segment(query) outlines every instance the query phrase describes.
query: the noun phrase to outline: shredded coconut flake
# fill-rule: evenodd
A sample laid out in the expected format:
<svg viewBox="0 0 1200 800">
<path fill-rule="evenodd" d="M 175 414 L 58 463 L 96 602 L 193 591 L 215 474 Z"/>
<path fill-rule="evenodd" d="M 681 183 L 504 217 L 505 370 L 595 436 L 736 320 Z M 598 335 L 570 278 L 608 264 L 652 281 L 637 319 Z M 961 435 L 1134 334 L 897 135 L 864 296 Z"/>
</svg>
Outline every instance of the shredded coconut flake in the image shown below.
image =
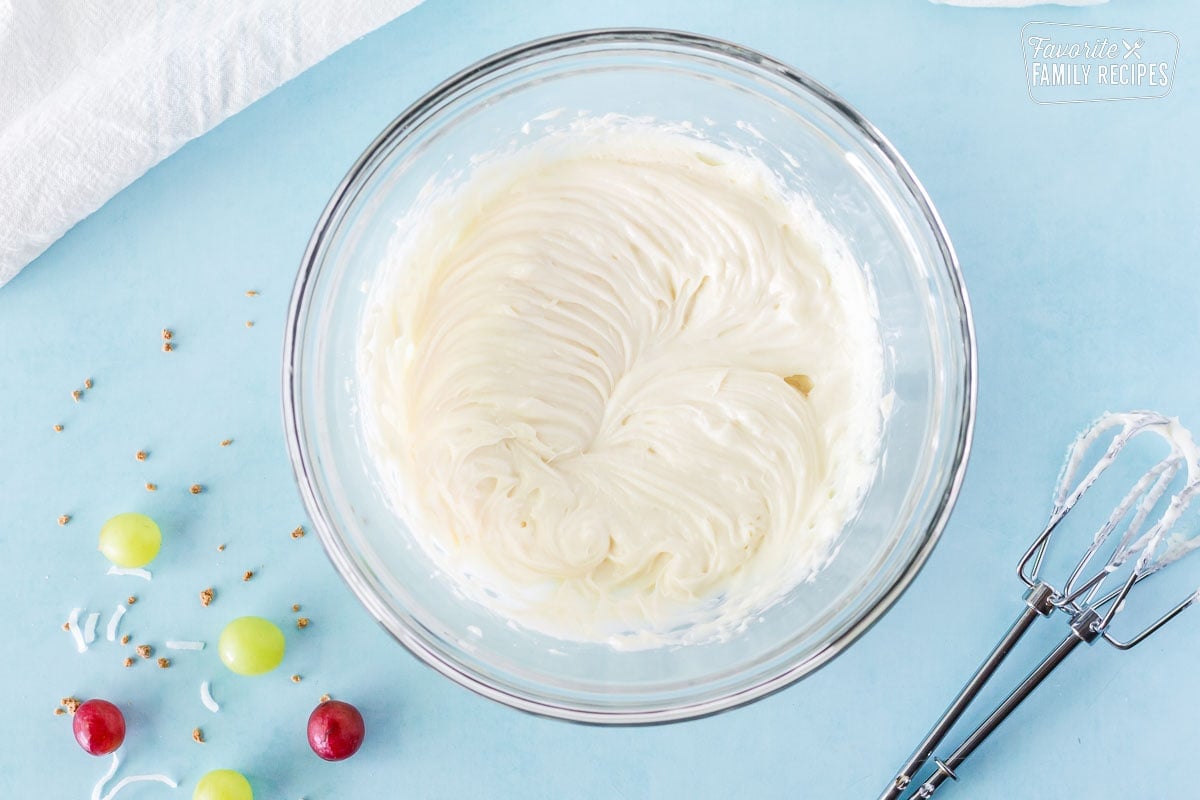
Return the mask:
<svg viewBox="0 0 1200 800">
<path fill-rule="evenodd" d="M 148 581 L 152 580 L 152 574 L 147 570 L 140 568 L 123 568 L 111 565 L 106 574 L 110 575 L 129 576 L 134 576 L 142 578 Z"/>
<path fill-rule="evenodd" d="M 106 635 L 107 641 L 115 641 L 118 625 L 121 619 L 128 609 L 124 604 L 118 604 L 107 626 Z"/>
<path fill-rule="evenodd" d="M 110 800 L 127 785 L 138 782 L 156 781 L 167 785 L 172 789 L 177 788 L 177 783 L 173 780 L 166 776 L 161 774 L 146 775 L 128 776 L 119 781 L 101 800 Z"/>
<path fill-rule="evenodd" d="M 90 644 L 95 640 L 95 634 L 100 614 L 96 611 L 88 615 L 84 624 L 84 628 L 83 635 L 85 643 Z"/>
<path fill-rule="evenodd" d="M 105 774 L 93 788 L 90 798 L 90 800 L 99 800 L 105 784 L 112 778 L 118 768 L 120 761 L 118 754 L 114 753 L 111 765 L 109 769 Z"/>
<path fill-rule="evenodd" d="M 69 631 L 74 639 L 79 653 L 85 652 L 88 648 L 79 625 L 79 615 L 83 609 L 79 608 L 74 608 L 69 615 L 68 622 Z"/>
<path fill-rule="evenodd" d="M 165 642 L 165 647 L 170 650 L 201 650 L 205 648 L 205 643 L 201 641 L 191 641 L 169 640 Z"/>
<path fill-rule="evenodd" d="M 200 686 L 200 696 L 202 704 L 210 711 L 216 714 L 219 710 L 219 706 L 213 698 L 211 694 L 209 681 L 203 681 Z"/>
</svg>

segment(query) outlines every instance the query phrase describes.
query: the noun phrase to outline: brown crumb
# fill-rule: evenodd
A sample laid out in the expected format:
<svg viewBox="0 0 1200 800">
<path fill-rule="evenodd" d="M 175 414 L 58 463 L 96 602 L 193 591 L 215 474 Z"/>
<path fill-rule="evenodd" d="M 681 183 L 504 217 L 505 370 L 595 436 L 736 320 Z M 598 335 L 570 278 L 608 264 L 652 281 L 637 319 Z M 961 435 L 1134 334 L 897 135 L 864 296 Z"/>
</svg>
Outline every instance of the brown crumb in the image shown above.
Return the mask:
<svg viewBox="0 0 1200 800">
<path fill-rule="evenodd" d="M 165 352 L 172 352 L 174 348 L 171 342 L 165 341 L 162 346 L 162 350 Z"/>
<path fill-rule="evenodd" d="M 61 716 L 67 713 L 62 707 L 56 707 L 53 713 L 57 716 Z"/>
<path fill-rule="evenodd" d="M 299 617 L 297 620 L 297 628 L 302 629 L 306 628 L 310 623 L 309 618 L 305 617 Z"/>
<path fill-rule="evenodd" d="M 161 336 L 164 341 L 168 341 L 172 339 L 174 335 L 170 329 L 163 328 Z"/>
<path fill-rule="evenodd" d="M 169 668 L 171 663 L 169 659 L 164 657 L 159 657 L 157 660 L 157 664 L 161 669 L 165 669 Z"/>
<path fill-rule="evenodd" d="M 300 675 L 298 674 L 293 674 L 291 677 L 291 681 L 294 683 L 300 683 L 302 679 Z"/>
<path fill-rule="evenodd" d="M 784 380 L 787 384 L 801 393 L 806 399 L 815 386 L 809 375 L 799 374 L 784 377 Z"/>
<path fill-rule="evenodd" d="M 72 391 L 71 395 L 74 401 L 78 403 L 82 395 L 82 391 L 77 389 Z"/>
<path fill-rule="evenodd" d="M 250 328 L 254 326 L 254 322 L 249 320 L 248 319 L 245 323 L 245 328 Z"/>
<path fill-rule="evenodd" d="M 217 550 L 218 552 L 222 552 L 225 550 L 226 546 L 225 544 L 221 544 L 217 546 Z"/>
<path fill-rule="evenodd" d="M 153 492 L 157 490 L 157 485 L 152 482 L 147 482 L 145 485 L 145 489 L 148 491 Z"/>
<path fill-rule="evenodd" d="M 203 490 L 203 486 L 199 484 L 193 484 L 188 490 L 194 495 L 200 494 Z"/>
<path fill-rule="evenodd" d="M 64 526 L 70 522 L 72 516 L 65 514 L 59 516 L 57 521 L 60 526 Z"/>
<path fill-rule="evenodd" d="M 61 424 L 56 424 L 52 427 L 55 432 L 61 432 L 64 430 L 64 426 Z"/>
<path fill-rule="evenodd" d="M 65 631 L 70 631 L 71 627 L 69 622 L 64 622 L 62 626 L 62 630 Z"/>
<path fill-rule="evenodd" d="M 248 570 L 243 573 L 242 580 L 245 582 L 251 580 L 254 575 L 254 571 Z"/>
<path fill-rule="evenodd" d="M 293 604 L 292 607 L 292 611 L 295 612 L 299 612 L 301 608 L 301 604 Z"/>
<path fill-rule="evenodd" d="M 132 605 L 136 603 L 137 601 L 137 597 L 135 596 L 128 596 L 127 599 L 127 605 Z"/>
<path fill-rule="evenodd" d="M 329 694 L 323 694 L 319 699 L 319 703 L 324 703 L 329 702 L 331 698 Z"/>
<path fill-rule="evenodd" d="M 145 450 L 140 450 L 135 453 L 135 457 L 138 462 L 144 462 L 147 458 L 148 454 Z"/>
<path fill-rule="evenodd" d="M 259 292 L 255 290 L 247 290 L 245 294 L 248 297 L 254 297 L 259 295 Z"/>
<path fill-rule="evenodd" d="M 227 447 L 233 443 L 233 439 L 225 439 L 220 442 L 220 447 Z"/>
<path fill-rule="evenodd" d="M 137 655 L 144 659 L 149 659 L 153 653 L 153 648 L 149 645 L 144 644 L 136 646 L 136 651 Z"/>
<path fill-rule="evenodd" d="M 89 390 L 93 388 L 93 382 L 91 378 L 87 378 L 84 382 L 84 387 Z"/>
<path fill-rule="evenodd" d="M 306 535 L 303 526 L 297 526 L 291 533 L 291 538 L 296 539 L 302 538 Z"/>
<path fill-rule="evenodd" d="M 197 743 L 201 743 L 201 744 L 205 742 L 204 736 L 200 728 L 193 728 L 192 735 L 192 739 Z"/>
<path fill-rule="evenodd" d="M 126 657 L 123 661 L 123 665 L 127 668 L 132 667 L 135 662 L 132 657 Z"/>
<path fill-rule="evenodd" d="M 201 591 L 199 594 L 201 604 L 206 607 L 210 605 L 214 597 L 214 590 L 210 587 Z"/>
<path fill-rule="evenodd" d="M 72 696 L 61 698 L 60 704 L 65 707 L 67 712 L 74 714 L 82 703 L 83 702 Z"/>
<path fill-rule="evenodd" d="M 123 645 L 128 645 L 131 638 L 129 634 L 126 634 L 121 637 L 120 642 Z"/>
<path fill-rule="evenodd" d="M 526 528 L 527 526 L 527 521 L 523 521 L 525 520 L 521 521 L 520 526 L 522 528 Z"/>
</svg>

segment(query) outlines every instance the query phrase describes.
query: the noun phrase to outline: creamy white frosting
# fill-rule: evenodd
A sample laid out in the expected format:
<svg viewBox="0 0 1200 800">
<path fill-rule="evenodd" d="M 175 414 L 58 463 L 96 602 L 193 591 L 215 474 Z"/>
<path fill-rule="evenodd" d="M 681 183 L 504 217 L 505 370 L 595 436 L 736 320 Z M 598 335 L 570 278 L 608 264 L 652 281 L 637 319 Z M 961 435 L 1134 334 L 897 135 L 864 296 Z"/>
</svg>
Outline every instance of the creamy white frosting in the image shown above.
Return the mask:
<svg viewBox="0 0 1200 800">
<path fill-rule="evenodd" d="M 1171 564 L 1200 547 L 1200 530 L 1185 526 L 1179 531 L 1176 527 L 1200 490 L 1200 452 L 1191 433 L 1179 420 L 1153 411 L 1107 412 L 1077 436 L 1070 448 L 1056 485 L 1051 522 L 1062 519 L 1113 464 L 1132 438 L 1143 435 L 1157 436 L 1169 447 L 1167 453 L 1135 482 L 1094 535 L 1089 555 L 1094 554 L 1119 530 L 1120 537 L 1107 562 L 1112 571 L 1132 558 L 1136 574 L 1151 574 Z M 1151 519 L 1161 501 L 1178 484 L 1179 489 L 1173 493 L 1158 517 Z M 1097 458 L 1095 450 L 1110 434 L 1111 439 Z M 1082 465 L 1090 458 L 1092 466 L 1080 475 Z"/>
<path fill-rule="evenodd" d="M 827 563 L 838 535 L 855 512 L 875 472 L 881 426 L 882 352 L 870 286 L 829 227 L 802 198 L 785 194 L 772 174 L 752 157 L 685 135 L 642 125 L 596 125 L 550 136 L 516 153 L 484 159 L 459 186 L 435 195 L 402 229 L 368 300 L 358 364 L 368 443 L 392 503 L 458 590 L 521 625 L 568 639 L 647 647 L 728 636 Z"/>
</svg>

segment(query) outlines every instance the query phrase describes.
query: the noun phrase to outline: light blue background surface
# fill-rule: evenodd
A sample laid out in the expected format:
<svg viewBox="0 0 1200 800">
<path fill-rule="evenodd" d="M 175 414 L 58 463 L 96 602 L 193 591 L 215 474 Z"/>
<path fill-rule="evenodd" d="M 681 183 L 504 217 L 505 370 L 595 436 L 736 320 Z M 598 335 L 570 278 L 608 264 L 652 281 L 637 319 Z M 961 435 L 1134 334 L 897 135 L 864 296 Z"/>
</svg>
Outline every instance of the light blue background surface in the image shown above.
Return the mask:
<svg viewBox="0 0 1200 800">
<path fill-rule="evenodd" d="M 579 4 L 432 1 L 346 49 L 174 155 L 82 223 L 0 292 L 0 531 L 4 544 L 0 798 L 85 797 L 108 763 L 82 754 L 71 739 L 69 718 L 50 713 L 62 695 L 107 697 L 128 709 L 127 773 L 163 771 L 182 779 L 178 792 L 149 784 L 129 787 L 123 798 L 188 797 L 202 772 L 221 766 L 246 771 L 260 798 L 487 797 L 872 798 L 1020 606 L 1011 567 L 1040 523 L 1065 442 L 1103 410 L 1151 406 L 1199 427 L 1200 169 L 1195 150 L 1200 101 L 1191 49 L 1200 38 L 1200 13 L 1188 2 L 1122 2 L 1086 9 L 960 10 L 913 0 L 861 3 L 638 1 Z M 642 25 L 689 29 L 739 41 L 790 62 L 840 92 L 890 137 L 926 185 L 957 246 L 975 308 L 980 360 L 978 431 L 968 478 L 945 538 L 907 595 L 857 645 L 812 677 L 755 705 L 700 721 L 645 729 L 597 729 L 534 718 L 475 697 L 419 665 L 373 623 L 336 576 L 314 535 L 294 542 L 287 533 L 304 518 L 284 449 L 279 414 L 278 365 L 288 293 L 312 225 L 344 170 L 394 114 L 446 75 L 497 49 L 540 35 L 602 25 Z M 964 783 L 944 789 L 946 798 L 1081 797 L 1193 798 L 1200 771 L 1193 756 L 1200 695 L 1200 614 L 1194 613 L 1127 655 L 1100 648 L 1075 656 L 962 770 Z M 1017 31 L 1029 19 L 1169 29 L 1183 41 L 1175 89 L 1165 100 L 1037 107 L 1026 94 Z M 106 517 L 132 508 L 156 515 L 168 534 L 152 583 L 107 576 L 94 539 Z M 282 669 L 263 678 L 237 679 L 220 668 L 213 645 L 225 620 L 255 612 L 285 624 L 290 648 Z M 361 706 L 369 737 L 359 756 L 340 764 L 320 763 L 306 748 L 303 722 L 323 691 Z M 173 653 L 169 671 L 144 662 L 123 670 L 124 649 L 102 640 L 109 612 L 130 592 L 140 599 L 121 624 L 136 642 L 195 637 L 211 643 L 203 653 Z M 59 628 L 73 605 L 103 612 L 100 641 L 82 656 Z M 215 717 L 200 706 L 196 686 L 207 677 L 224 709 Z M 160 353 L 159 330 L 175 329 L 178 352 Z M 96 385 L 77 406 L 68 394 L 88 376 Z M 211 584 L 219 596 L 201 609 L 196 592 Z M 314 623 L 296 631 L 294 601 Z M 1143 669 L 1156 676 L 1149 692 L 1134 679 Z M 1026 655 L 1058 637 L 1047 627 Z M 190 741 L 199 724 L 209 743 Z"/>
</svg>

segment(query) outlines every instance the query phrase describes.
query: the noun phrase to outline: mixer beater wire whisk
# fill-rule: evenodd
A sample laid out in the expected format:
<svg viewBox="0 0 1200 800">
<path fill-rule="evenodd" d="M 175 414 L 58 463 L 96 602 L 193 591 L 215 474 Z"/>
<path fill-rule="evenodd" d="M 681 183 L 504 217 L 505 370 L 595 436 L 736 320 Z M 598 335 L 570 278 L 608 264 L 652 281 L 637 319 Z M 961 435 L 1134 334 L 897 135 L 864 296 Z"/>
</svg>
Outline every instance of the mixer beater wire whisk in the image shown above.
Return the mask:
<svg viewBox="0 0 1200 800">
<path fill-rule="evenodd" d="M 1200 489 L 1200 455 L 1188 431 L 1173 420 L 1155 412 L 1139 411 L 1120 414 L 1107 414 L 1082 433 L 1072 445 L 1057 484 L 1053 508 L 1046 526 L 1020 560 L 1017 572 L 1027 588 L 1024 598 L 1026 607 L 897 774 L 879 800 L 897 800 L 913 789 L 917 774 L 932 757 L 936 769 L 909 796 L 910 800 L 928 798 L 948 779 L 957 779 L 956 771 L 964 761 L 1045 678 L 1081 643 L 1092 644 L 1100 638 L 1122 651 L 1135 647 L 1199 599 L 1200 590 L 1192 593 L 1132 638 L 1121 640 L 1109 633 L 1109 626 L 1124 607 L 1130 591 L 1148 577 L 1200 547 L 1200 532 L 1177 533 L 1173 529 Z M 1096 532 L 1081 558 L 1059 590 L 1040 575 L 1047 548 L 1060 523 L 1135 437 L 1155 433 L 1168 443 L 1171 451 L 1139 478 Z M 1064 639 L 948 757 L 933 758 L 935 750 L 1035 620 L 1059 610 L 1068 616 L 1070 631 Z M 1092 446 L 1111 432 L 1113 438 L 1098 461 L 1076 481 L 1082 462 Z M 1178 476 L 1183 484 L 1152 523 L 1147 524 Z M 1103 585 L 1118 572 L 1128 572 L 1116 587 L 1101 596 Z M 1099 566 L 1098 554 L 1111 545 L 1111 555 Z"/>
</svg>

